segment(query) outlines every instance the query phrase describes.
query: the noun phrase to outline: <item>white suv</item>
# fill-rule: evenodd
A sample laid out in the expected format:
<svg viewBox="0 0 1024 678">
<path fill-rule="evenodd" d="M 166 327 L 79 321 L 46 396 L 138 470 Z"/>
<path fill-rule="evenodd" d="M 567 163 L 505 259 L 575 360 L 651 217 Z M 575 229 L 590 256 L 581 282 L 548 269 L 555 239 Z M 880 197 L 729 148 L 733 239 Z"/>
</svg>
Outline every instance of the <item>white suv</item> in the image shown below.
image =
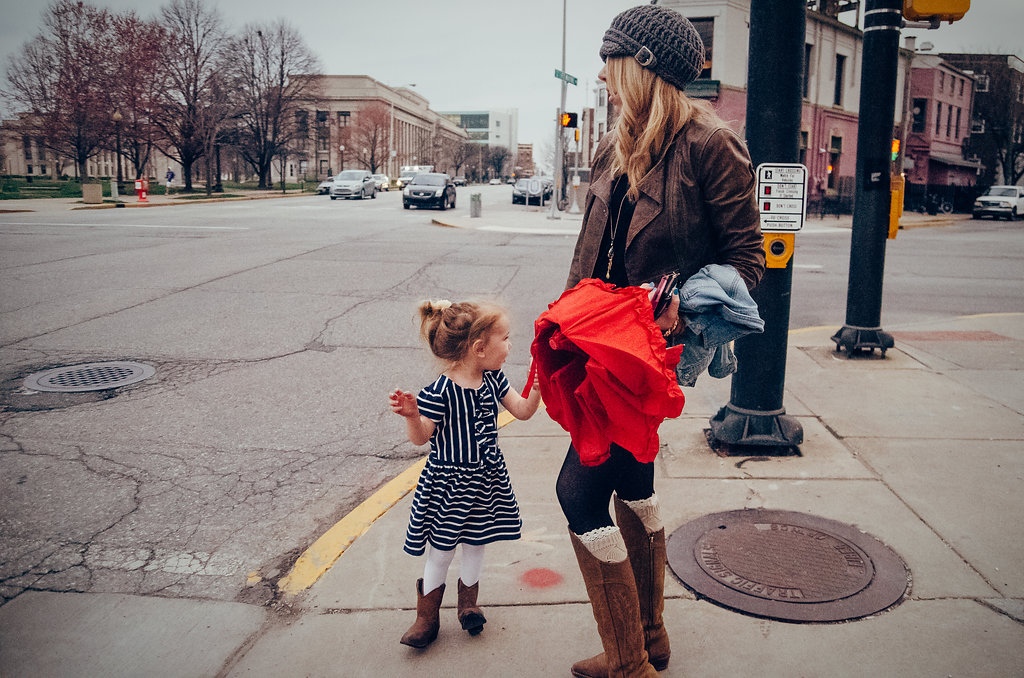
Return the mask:
<svg viewBox="0 0 1024 678">
<path fill-rule="evenodd" d="M 1012 221 L 1024 215 L 1024 187 L 1000 185 L 1001 186 L 992 186 L 974 202 L 972 213 L 973 218 L 977 219 L 987 215 L 995 218 L 1004 217 Z"/>
</svg>

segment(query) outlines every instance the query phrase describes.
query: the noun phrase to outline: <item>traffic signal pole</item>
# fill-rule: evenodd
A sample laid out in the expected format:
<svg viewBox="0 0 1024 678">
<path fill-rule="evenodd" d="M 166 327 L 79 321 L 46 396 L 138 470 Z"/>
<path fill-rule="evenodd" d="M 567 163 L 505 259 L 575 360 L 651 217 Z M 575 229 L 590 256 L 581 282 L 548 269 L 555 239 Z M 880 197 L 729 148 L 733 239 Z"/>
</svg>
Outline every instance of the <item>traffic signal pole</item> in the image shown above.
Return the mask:
<svg viewBox="0 0 1024 678">
<path fill-rule="evenodd" d="M 803 428 L 796 419 L 785 414 L 783 399 L 791 294 L 793 259 L 791 253 L 784 265 L 766 269 L 761 282 L 751 293 L 765 322 L 763 334 L 748 334 L 735 342 L 738 370 L 732 377 L 730 402 L 710 420 L 712 435 L 716 440 L 731 445 L 760 446 L 766 455 L 774 448 L 791 448 L 803 442 Z M 806 0 L 751 0 L 746 119 L 747 144 L 754 166 L 764 163 L 796 163 L 799 159 L 799 137 L 802 105 L 806 15 Z"/>
<path fill-rule="evenodd" d="M 560 106 L 556 116 L 555 159 L 554 194 L 548 219 L 561 219 L 557 211 L 557 207 L 561 199 L 562 183 L 562 170 L 564 136 L 562 124 L 562 116 L 565 112 L 568 82 L 563 77 L 561 84 L 561 91 Z M 562 64 L 561 72 L 566 74 L 566 34 L 567 0 L 563 0 Z"/>
<path fill-rule="evenodd" d="M 849 355 L 878 348 L 884 358 L 886 350 L 894 345 L 893 337 L 881 329 L 882 284 L 891 205 L 890 156 L 895 109 L 900 29 L 902 22 L 902 0 L 867 0 L 864 18 L 863 61 L 861 75 L 856 168 L 856 183 L 845 324 L 832 338 L 838 351 L 845 349 Z"/>
</svg>

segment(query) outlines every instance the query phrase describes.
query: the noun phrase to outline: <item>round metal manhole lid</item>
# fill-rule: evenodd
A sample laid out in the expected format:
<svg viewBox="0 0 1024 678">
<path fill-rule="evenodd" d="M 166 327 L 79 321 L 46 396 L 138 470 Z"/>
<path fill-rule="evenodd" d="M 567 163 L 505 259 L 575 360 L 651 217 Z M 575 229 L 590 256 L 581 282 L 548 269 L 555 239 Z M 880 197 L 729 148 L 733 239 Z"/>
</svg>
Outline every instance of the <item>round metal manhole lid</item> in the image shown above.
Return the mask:
<svg viewBox="0 0 1024 678">
<path fill-rule="evenodd" d="M 668 543 L 668 564 L 684 584 L 706 598 L 729 608 L 755 615 L 790 621 L 838 621 L 862 617 L 884 609 L 899 601 L 908 589 L 909 575 L 903 560 L 882 543 L 852 526 L 815 516 L 793 512 L 749 509 L 708 515 L 681 527 L 670 536 Z"/>
<path fill-rule="evenodd" d="M 32 374 L 25 378 L 24 383 L 25 387 L 32 390 L 51 392 L 79 392 L 107 390 L 135 383 L 153 376 L 156 371 L 154 367 L 141 363 L 122 361 L 109 361 L 75 365 L 56 368 Z"/>
</svg>

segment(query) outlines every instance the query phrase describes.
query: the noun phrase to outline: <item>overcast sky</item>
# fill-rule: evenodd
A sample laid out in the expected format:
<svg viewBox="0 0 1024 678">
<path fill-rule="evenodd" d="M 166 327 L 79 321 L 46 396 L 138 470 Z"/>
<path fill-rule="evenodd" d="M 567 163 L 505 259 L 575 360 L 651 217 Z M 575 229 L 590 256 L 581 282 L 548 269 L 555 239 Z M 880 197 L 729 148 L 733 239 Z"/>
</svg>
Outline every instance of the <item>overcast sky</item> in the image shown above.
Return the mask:
<svg viewBox="0 0 1024 678">
<path fill-rule="evenodd" d="M 283 16 L 299 30 L 310 48 L 318 55 L 326 74 L 365 74 L 393 87 L 413 83 L 435 111 L 518 108 L 520 143 L 551 144 L 555 108 L 559 105 L 560 87 L 553 71 L 562 64 L 562 4 L 556 0 L 379 0 L 335 0 L 303 2 L 280 0 L 208 0 L 210 6 L 218 8 L 229 27 L 239 28 L 247 22 L 266 23 Z M 936 51 L 1005 52 L 1024 57 L 1024 0 L 973 0 L 971 9 L 963 21 L 931 31 L 906 30 L 902 33 L 935 43 Z M 579 78 L 579 85 L 568 87 L 567 110 L 577 110 L 593 101 L 586 91 L 594 87 L 601 62 L 597 54 L 603 33 L 617 12 L 640 3 L 636 0 L 568 0 L 565 71 Z M 0 0 L 0 73 L 5 73 L 9 56 L 40 31 L 43 1 Z M 93 4 L 119 11 L 131 7 L 144 17 L 157 16 L 161 0 L 94 0 Z"/>
</svg>

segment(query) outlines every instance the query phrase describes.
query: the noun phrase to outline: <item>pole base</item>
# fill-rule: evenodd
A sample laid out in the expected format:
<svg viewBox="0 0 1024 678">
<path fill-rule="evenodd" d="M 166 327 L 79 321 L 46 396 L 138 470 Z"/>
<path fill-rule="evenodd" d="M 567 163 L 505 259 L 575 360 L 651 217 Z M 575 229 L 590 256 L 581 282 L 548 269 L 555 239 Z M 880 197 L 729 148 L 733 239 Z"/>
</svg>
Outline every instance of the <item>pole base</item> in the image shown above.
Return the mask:
<svg viewBox="0 0 1024 678">
<path fill-rule="evenodd" d="M 849 356 L 864 351 L 873 352 L 876 348 L 881 350 L 881 358 L 885 357 L 886 350 L 894 346 L 893 337 L 879 328 L 866 328 L 850 326 L 845 326 L 830 338 L 836 343 L 836 353 L 845 348 Z"/>
<path fill-rule="evenodd" d="M 790 449 L 803 443 L 803 430 L 801 424 L 793 417 L 784 414 L 784 410 L 772 412 L 762 412 L 738 408 L 730 403 L 720 409 L 718 413 L 710 419 L 711 433 L 716 440 L 729 445 L 786 448 L 787 455 Z"/>
</svg>

